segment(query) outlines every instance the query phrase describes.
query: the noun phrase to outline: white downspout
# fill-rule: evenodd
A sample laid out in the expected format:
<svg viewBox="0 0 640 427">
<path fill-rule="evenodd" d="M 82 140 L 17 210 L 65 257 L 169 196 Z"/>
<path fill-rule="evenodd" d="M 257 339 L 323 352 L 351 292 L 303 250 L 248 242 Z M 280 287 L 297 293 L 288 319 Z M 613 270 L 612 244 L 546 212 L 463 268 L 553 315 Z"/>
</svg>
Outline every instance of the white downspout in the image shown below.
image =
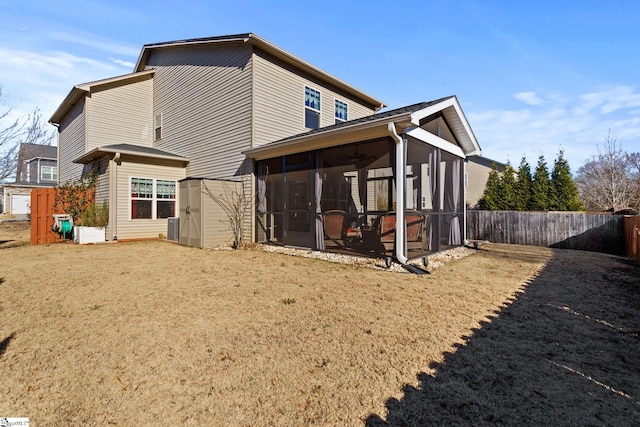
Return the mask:
<svg viewBox="0 0 640 427">
<path fill-rule="evenodd" d="M 110 240 L 117 240 L 117 195 L 118 177 L 117 171 L 120 160 L 121 154 L 120 152 L 116 152 L 113 157 L 109 162 L 109 219 L 108 223 Z"/>
<path fill-rule="evenodd" d="M 405 140 L 396 133 L 395 123 L 388 123 L 388 132 L 391 137 L 396 143 L 396 175 L 395 179 L 396 183 L 396 212 L 395 255 L 397 260 L 402 264 L 406 264 L 408 259 L 405 255 L 405 244 L 406 240 L 405 233 L 405 214 L 404 210 L 405 186 L 406 175 L 404 165 Z"/>
</svg>

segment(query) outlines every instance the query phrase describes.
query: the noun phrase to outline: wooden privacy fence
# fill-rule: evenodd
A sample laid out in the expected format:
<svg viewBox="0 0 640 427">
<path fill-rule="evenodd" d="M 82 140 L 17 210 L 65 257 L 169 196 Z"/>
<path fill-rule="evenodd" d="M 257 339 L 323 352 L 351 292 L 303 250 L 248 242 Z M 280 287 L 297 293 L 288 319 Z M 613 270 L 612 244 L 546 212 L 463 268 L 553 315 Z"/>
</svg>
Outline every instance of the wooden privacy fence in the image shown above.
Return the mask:
<svg viewBox="0 0 640 427">
<path fill-rule="evenodd" d="M 467 238 L 471 240 L 486 240 L 491 242 L 585 250 L 616 254 L 625 254 L 625 238 L 622 215 L 596 214 L 591 214 L 579 212 L 532 212 L 510 211 L 488 211 L 468 210 L 467 215 Z"/>
<path fill-rule="evenodd" d="M 626 255 L 640 261 L 640 216 L 625 216 L 624 219 L 624 231 L 626 251 Z"/>
</svg>

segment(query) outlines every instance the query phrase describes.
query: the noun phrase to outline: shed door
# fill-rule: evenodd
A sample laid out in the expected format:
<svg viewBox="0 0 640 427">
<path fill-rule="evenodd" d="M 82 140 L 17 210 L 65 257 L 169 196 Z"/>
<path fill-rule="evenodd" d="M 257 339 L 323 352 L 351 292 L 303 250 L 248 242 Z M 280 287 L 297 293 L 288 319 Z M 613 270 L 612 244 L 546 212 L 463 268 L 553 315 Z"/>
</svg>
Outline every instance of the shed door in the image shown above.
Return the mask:
<svg viewBox="0 0 640 427">
<path fill-rule="evenodd" d="M 201 202 L 202 198 L 201 189 L 201 180 L 189 180 L 180 182 L 180 244 L 195 247 L 202 247 L 202 223 Z"/>
<path fill-rule="evenodd" d="M 30 214 L 30 195 L 20 194 L 11 194 L 11 214 L 15 215 L 18 214 Z"/>
</svg>

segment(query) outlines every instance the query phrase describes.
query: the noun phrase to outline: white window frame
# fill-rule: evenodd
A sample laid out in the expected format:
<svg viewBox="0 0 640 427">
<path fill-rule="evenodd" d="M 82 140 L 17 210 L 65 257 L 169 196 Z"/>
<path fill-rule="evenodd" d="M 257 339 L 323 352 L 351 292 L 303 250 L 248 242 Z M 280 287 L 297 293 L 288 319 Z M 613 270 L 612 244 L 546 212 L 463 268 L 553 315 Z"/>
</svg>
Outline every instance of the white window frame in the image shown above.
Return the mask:
<svg viewBox="0 0 640 427">
<path fill-rule="evenodd" d="M 162 218 L 158 217 L 158 202 L 173 202 L 174 206 L 173 210 L 174 212 L 173 217 L 176 213 L 177 199 L 177 194 L 178 188 L 176 180 L 168 179 L 154 179 L 154 201 L 155 215 L 155 219 L 165 219 L 169 217 L 169 216 Z M 173 197 L 160 197 L 159 192 L 159 188 L 158 186 L 159 182 L 168 183 L 173 183 Z"/>
<path fill-rule="evenodd" d="M 321 121 L 322 115 L 321 111 L 322 99 L 323 95 L 321 91 L 312 87 L 308 85 L 304 85 L 303 100 L 304 109 L 303 124 L 306 129 L 316 129 L 322 127 Z M 306 99 L 306 95 L 307 89 L 311 90 L 318 93 L 318 98 L 319 104 L 317 109 L 313 107 L 307 105 Z M 306 110 L 309 110 L 318 114 L 318 128 L 313 128 L 307 127 L 306 118 Z"/>
<path fill-rule="evenodd" d="M 158 220 L 167 219 L 165 218 L 158 218 L 158 212 L 157 205 L 159 201 L 170 201 L 174 202 L 174 216 L 178 205 L 178 189 L 177 180 L 164 178 L 154 178 L 139 176 L 129 176 L 128 180 L 129 184 L 129 200 L 128 207 L 129 215 L 128 217 L 130 221 Z M 152 185 L 151 198 L 141 197 L 132 197 L 132 179 L 137 179 L 150 180 Z M 151 218 L 133 218 L 132 205 L 133 200 L 151 201 Z M 158 181 L 174 182 L 174 191 L 173 198 L 168 198 L 158 197 Z"/>
<path fill-rule="evenodd" d="M 40 179 L 42 180 L 53 181 L 57 181 L 57 166 L 42 165 L 40 171 Z M 47 178 L 43 175 L 45 175 L 45 168 L 49 169 L 51 178 Z"/>
<path fill-rule="evenodd" d="M 334 118 L 335 124 L 341 123 L 349 120 L 348 115 L 349 117 L 349 104 L 346 102 L 340 99 L 334 98 Z M 344 104 L 345 107 L 346 117 L 345 119 L 340 118 L 337 116 L 338 108 L 337 110 L 338 104 L 339 103 Z"/>
</svg>

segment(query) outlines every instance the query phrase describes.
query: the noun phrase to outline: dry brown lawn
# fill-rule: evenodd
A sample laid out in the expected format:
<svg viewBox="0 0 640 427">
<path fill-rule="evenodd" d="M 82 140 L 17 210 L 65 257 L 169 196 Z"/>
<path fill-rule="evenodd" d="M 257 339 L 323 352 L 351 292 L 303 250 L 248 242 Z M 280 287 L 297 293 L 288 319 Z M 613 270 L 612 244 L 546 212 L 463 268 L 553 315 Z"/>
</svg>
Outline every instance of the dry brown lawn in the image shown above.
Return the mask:
<svg viewBox="0 0 640 427">
<path fill-rule="evenodd" d="M 484 245 L 477 254 L 449 263 L 424 276 L 386 272 L 255 250 L 226 251 L 200 250 L 158 241 L 81 246 L 70 244 L 23 246 L 26 231 L 6 223 L 0 227 L 0 416 L 29 417 L 32 425 L 229 425 L 233 426 L 364 425 L 549 425 L 629 425 L 640 420 L 640 269 L 636 263 L 611 255 L 520 246 Z"/>
</svg>

